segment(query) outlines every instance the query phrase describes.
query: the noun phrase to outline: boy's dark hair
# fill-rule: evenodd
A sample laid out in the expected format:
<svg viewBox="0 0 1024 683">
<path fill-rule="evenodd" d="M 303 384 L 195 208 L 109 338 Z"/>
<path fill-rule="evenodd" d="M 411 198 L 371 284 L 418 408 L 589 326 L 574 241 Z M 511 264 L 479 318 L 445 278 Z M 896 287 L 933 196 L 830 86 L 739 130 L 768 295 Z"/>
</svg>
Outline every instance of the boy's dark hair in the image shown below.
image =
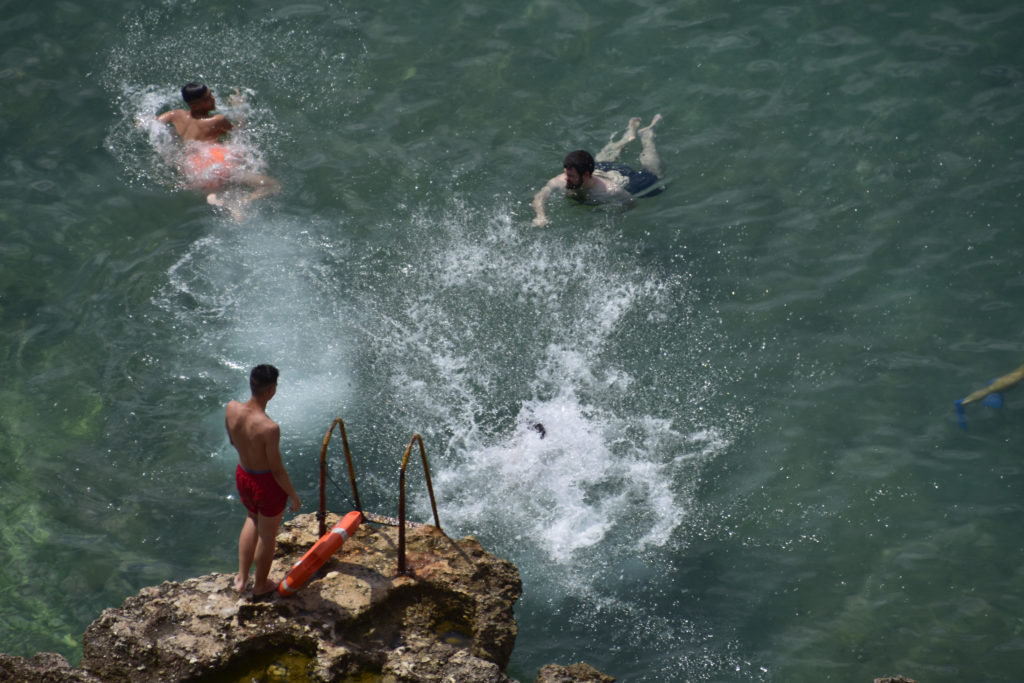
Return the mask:
<svg viewBox="0 0 1024 683">
<path fill-rule="evenodd" d="M 253 395 L 258 395 L 263 393 L 272 386 L 276 385 L 279 374 L 278 368 L 268 364 L 260 364 L 253 368 L 250 375 L 250 388 Z"/>
<path fill-rule="evenodd" d="M 207 93 L 209 89 L 205 84 L 194 82 L 190 82 L 182 88 L 181 93 L 183 100 L 187 103 L 202 97 Z"/>
</svg>

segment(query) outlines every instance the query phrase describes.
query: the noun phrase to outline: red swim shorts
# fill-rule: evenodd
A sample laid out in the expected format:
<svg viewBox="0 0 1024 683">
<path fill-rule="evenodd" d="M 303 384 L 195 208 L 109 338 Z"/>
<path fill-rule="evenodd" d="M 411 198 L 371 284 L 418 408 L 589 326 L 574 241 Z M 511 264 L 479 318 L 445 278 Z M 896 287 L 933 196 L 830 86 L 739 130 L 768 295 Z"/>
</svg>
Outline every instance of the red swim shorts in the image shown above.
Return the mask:
<svg viewBox="0 0 1024 683">
<path fill-rule="evenodd" d="M 230 179 L 236 164 L 235 154 L 226 146 L 214 144 L 210 144 L 193 148 L 184 158 L 182 168 L 189 184 L 195 188 L 210 190 L 217 189 Z"/>
<path fill-rule="evenodd" d="M 250 514 L 268 517 L 275 517 L 283 512 L 288 499 L 286 492 L 279 486 L 270 471 L 252 472 L 239 465 L 236 468 L 236 485 L 242 502 Z"/>
</svg>

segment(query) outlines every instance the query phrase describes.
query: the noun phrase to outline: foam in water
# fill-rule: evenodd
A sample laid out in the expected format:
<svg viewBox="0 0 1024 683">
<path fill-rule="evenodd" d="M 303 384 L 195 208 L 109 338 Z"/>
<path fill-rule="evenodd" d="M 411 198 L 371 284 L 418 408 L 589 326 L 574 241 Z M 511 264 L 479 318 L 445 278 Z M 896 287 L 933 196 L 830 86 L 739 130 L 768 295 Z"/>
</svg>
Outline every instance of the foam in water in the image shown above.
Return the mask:
<svg viewBox="0 0 1024 683">
<path fill-rule="evenodd" d="M 557 631 L 565 642 L 592 642 L 595 624 L 620 635 L 609 646 L 625 652 L 659 652 L 657 661 L 643 663 L 642 669 L 685 680 L 708 680 L 727 669 L 748 680 L 764 680 L 766 672 L 741 657 L 736 643 L 714 635 L 700 617 L 671 612 L 671 602 L 679 599 L 673 581 L 690 534 L 687 525 L 700 505 L 693 492 L 704 464 L 727 451 L 736 418 L 715 414 L 703 422 L 692 409 L 711 398 L 720 378 L 699 359 L 704 344 L 721 342 L 712 326 L 686 303 L 691 297 L 685 277 L 655 273 L 595 239 L 562 240 L 556 235 L 523 230 L 506 206 L 476 211 L 455 202 L 437 216 L 425 211 L 411 218 L 411 235 L 429 234 L 431 239 L 416 239 L 418 263 L 406 263 L 403 286 L 388 292 L 373 305 L 388 312 L 386 319 L 360 316 L 359 324 L 387 359 L 388 381 L 404 398 L 403 410 L 415 421 L 443 423 L 425 438 L 428 446 L 445 448 L 432 462 L 442 524 L 453 536 L 472 532 L 492 551 L 517 563 L 524 581 L 524 596 L 516 611 L 524 625 L 537 622 Z M 653 383 L 648 375 L 663 353 L 672 357 Z M 426 519 L 429 511 L 420 495 L 417 513 Z"/>
<path fill-rule="evenodd" d="M 360 316 L 358 324 L 385 356 L 390 382 L 403 397 L 404 410 L 434 427 L 446 450 L 436 465 L 435 484 L 448 526 L 483 536 L 516 561 L 566 567 L 596 551 L 616 565 L 647 549 L 670 545 L 692 506 L 691 483 L 702 462 L 723 451 L 728 441 L 719 426 L 697 424 L 691 416 L 664 410 L 673 401 L 650 401 L 639 391 L 632 367 L 644 368 L 646 360 L 620 336 L 646 325 L 645 334 L 664 334 L 659 344 L 680 355 L 675 377 L 663 377 L 664 384 L 684 390 L 715 383 L 700 364 L 686 362 L 695 346 L 688 335 L 712 335 L 698 319 L 677 321 L 673 308 L 689 297 L 684 278 L 656 276 L 588 242 L 552 244 L 536 233 L 523 233 L 506 209 L 477 213 L 455 203 L 440 218 L 422 214 L 412 218 L 412 233 L 429 232 L 432 239 L 417 241 L 419 262 L 404 267 L 405 285 L 387 293 L 388 301 L 372 305 L 385 316 Z M 560 571 L 574 591 L 589 592 L 592 579 Z"/>
<path fill-rule="evenodd" d="M 116 119 L 105 141 L 106 148 L 121 165 L 129 182 L 145 186 L 175 187 L 181 184 L 176 172 L 176 158 L 181 154 L 181 145 L 170 127 L 157 121 L 156 114 L 169 105 L 168 91 L 152 86 L 132 86 L 125 84 L 120 98 L 124 106 L 120 119 Z"/>
<path fill-rule="evenodd" d="M 323 276 L 309 237 L 310 224 L 283 218 L 255 216 L 242 226 L 216 222 L 217 234 L 198 238 L 168 271 L 168 284 L 155 300 L 157 307 L 173 319 L 173 327 L 187 342 L 190 366 L 197 368 L 220 368 L 237 374 L 240 387 L 245 387 L 248 369 L 259 362 L 276 364 L 283 373 L 273 415 L 292 432 L 315 433 L 326 427 L 325 416 L 349 400 L 351 370 L 343 339 L 345 334 L 344 317 L 331 296 L 323 296 Z"/>
<path fill-rule="evenodd" d="M 629 445 L 630 454 L 620 452 L 619 417 L 595 406 L 581 404 L 570 388 L 561 395 L 542 401 L 525 402 L 513 433 L 465 454 L 466 460 L 458 468 L 444 470 L 438 487 L 465 494 L 446 500 L 446 508 L 459 517 L 461 523 L 478 529 L 505 528 L 517 543 L 537 546 L 550 560 L 563 565 L 572 562 L 576 551 L 603 543 L 616 526 L 646 513 L 658 523 L 629 533 L 639 549 L 649 544 L 662 544 L 679 523 L 685 510 L 671 487 L 672 478 L 667 471 L 670 464 L 643 459 L 646 454 Z M 664 422 L 647 419 L 649 445 L 666 435 Z M 469 494 L 473 491 L 487 491 L 482 499 Z M 544 426 L 543 438 L 534 426 Z"/>
<path fill-rule="evenodd" d="M 634 374 L 647 361 L 617 339 L 625 326 L 648 325 L 647 334 L 668 334 L 658 344 L 682 355 L 693 346 L 686 336 L 706 333 L 701 322 L 672 321 L 665 309 L 688 297 L 684 279 L 653 276 L 590 244 L 552 246 L 518 231 L 505 208 L 482 215 L 460 207 L 439 218 L 413 216 L 409 235 L 424 247 L 415 260 L 392 265 L 402 285 L 384 289 L 371 286 L 358 273 L 390 266 L 365 262 L 385 257 L 365 250 L 341 248 L 322 235 L 337 234 L 338 226 L 322 222 L 302 225 L 277 216 L 242 228 L 221 226 L 216 235 L 202 236 L 168 272 L 168 286 L 158 302 L 190 340 L 195 365 L 213 364 L 236 371 L 259 361 L 278 359 L 285 376 L 275 415 L 295 429 L 320 431 L 324 406 L 358 405 L 367 393 L 366 383 L 392 386 L 393 404 L 366 407 L 425 434 L 435 468 L 435 480 L 447 527 L 484 536 L 518 560 L 567 566 L 594 551 L 622 563 L 638 552 L 670 545 L 692 507 L 691 482 L 703 461 L 723 451 L 728 441 L 719 425 L 699 423 L 643 396 Z M 675 376 L 662 380 L 682 392 L 708 383 L 707 370 L 681 356 Z M 585 593 L 591 581 L 562 573 Z M 485 239 L 466 237 L 486 222 Z M 372 368 L 364 367 L 368 349 L 376 356 Z"/>
</svg>

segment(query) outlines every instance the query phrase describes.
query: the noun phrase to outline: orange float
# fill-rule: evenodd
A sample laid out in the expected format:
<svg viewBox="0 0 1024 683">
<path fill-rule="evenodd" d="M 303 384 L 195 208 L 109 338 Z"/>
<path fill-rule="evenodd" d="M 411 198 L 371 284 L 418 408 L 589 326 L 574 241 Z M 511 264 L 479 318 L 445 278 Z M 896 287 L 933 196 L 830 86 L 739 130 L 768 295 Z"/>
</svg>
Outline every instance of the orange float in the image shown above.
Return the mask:
<svg viewBox="0 0 1024 683">
<path fill-rule="evenodd" d="M 314 572 L 318 570 L 334 552 L 336 552 L 355 531 L 364 518 L 359 511 L 351 511 L 343 518 L 322 537 L 314 545 L 292 568 L 278 586 L 278 593 L 285 597 L 291 596 L 307 582 Z"/>
</svg>

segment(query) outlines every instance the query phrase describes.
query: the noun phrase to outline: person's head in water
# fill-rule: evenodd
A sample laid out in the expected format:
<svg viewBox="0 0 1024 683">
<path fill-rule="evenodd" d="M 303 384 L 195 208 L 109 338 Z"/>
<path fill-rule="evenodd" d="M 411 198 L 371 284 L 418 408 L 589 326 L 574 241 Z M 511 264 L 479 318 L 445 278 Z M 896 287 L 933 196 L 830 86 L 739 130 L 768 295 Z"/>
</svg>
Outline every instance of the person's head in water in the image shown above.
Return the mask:
<svg viewBox="0 0 1024 683">
<path fill-rule="evenodd" d="M 195 82 L 191 82 L 182 87 L 181 93 L 182 97 L 186 103 L 190 103 L 203 97 L 210 89 L 204 84 Z"/>
<path fill-rule="evenodd" d="M 189 107 L 193 116 L 204 116 L 216 108 L 216 103 L 211 90 L 203 83 L 192 82 L 185 85 L 181 90 L 182 98 Z"/>
<path fill-rule="evenodd" d="M 592 175 L 595 169 L 595 161 L 592 155 L 588 152 L 584 150 L 577 150 L 568 154 L 563 161 L 563 166 L 566 177 L 566 188 L 572 190 L 577 189 L 582 186 L 588 177 Z"/>
<path fill-rule="evenodd" d="M 278 368 L 264 363 L 253 368 L 250 375 L 250 388 L 253 395 L 258 396 L 262 395 L 276 386 L 279 374 Z"/>
</svg>

